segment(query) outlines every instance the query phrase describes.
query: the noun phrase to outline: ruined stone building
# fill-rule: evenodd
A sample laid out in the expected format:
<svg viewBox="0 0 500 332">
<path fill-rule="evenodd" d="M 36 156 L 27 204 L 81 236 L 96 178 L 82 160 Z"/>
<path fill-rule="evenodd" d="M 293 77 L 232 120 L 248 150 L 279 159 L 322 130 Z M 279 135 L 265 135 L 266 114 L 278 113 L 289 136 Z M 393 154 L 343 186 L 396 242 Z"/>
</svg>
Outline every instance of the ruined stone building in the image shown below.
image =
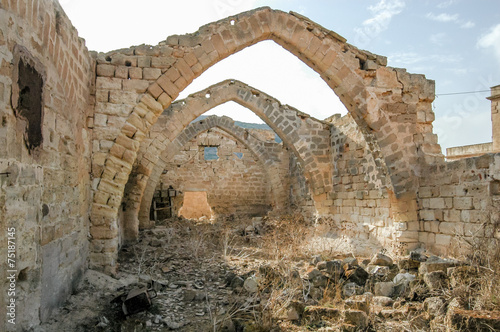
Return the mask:
<svg viewBox="0 0 500 332">
<path fill-rule="evenodd" d="M 299 213 L 328 221 L 346 236 L 374 240 L 397 253 L 421 246 L 443 255 L 452 249 L 455 237 L 480 237 L 486 246 L 496 236 L 494 225 L 499 222 L 500 188 L 500 153 L 490 153 L 446 163 L 433 130 L 435 85 L 422 74 L 409 74 L 405 69 L 388 67 L 386 57 L 360 50 L 335 33 L 298 14 L 260 8 L 205 25 L 193 34 L 175 35 L 154 46 L 142 45 L 103 54 L 89 51 L 58 3 L 47 0 L 0 1 L 0 198 L 2 301 L 6 300 L 7 270 L 4 266 L 8 245 L 5 229 L 15 227 L 18 328 L 27 328 L 47 320 L 71 293 L 87 268 L 114 273 L 120 245 L 136 239 L 141 228 L 152 227 L 152 201 L 159 189 L 174 189 L 172 214 L 182 213 L 183 199 L 196 192 L 204 203 L 205 217 L 236 214 L 255 216 L 270 213 Z M 231 78 L 177 101 L 177 95 L 208 68 L 232 54 L 264 40 L 273 40 L 317 72 L 344 104 L 349 114 L 318 120 L 245 83 Z M 278 143 L 272 134 L 242 128 L 229 118 L 213 116 L 196 121 L 201 114 L 227 101 L 235 101 L 258 115 L 282 140 Z M 494 130 L 498 134 L 498 86 L 492 95 Z M 494 138 L 492 151 L 498 151 L 499 140 Z M 6 306 L 2 304 L 0 312 L 4 318 Z"/>
</svg>

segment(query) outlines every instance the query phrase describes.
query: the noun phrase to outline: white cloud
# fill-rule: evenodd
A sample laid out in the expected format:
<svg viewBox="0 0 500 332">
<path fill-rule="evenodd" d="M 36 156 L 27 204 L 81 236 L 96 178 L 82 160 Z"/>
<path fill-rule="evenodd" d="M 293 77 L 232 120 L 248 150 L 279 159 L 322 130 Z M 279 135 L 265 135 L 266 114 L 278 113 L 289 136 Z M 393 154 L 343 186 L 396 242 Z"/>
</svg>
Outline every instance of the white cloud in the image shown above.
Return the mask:
<svg viewBox="0 0 500 332">
<path fill-rule="evenodd" d="M 469 29 L 475 27 L 475 23 L 474 22 L 470 20 L 466 21 L 462 19 L 460 19 L 460 15 L 458 14 L 450 14 L 446 13 L 436 14 L 435 14 L 431 12 L 427 13 L 425 17 L 431 20 L 444 23 L 454 23 L 459 24 L 461 28 L 465 29 Z"/>
<path fill-rule="evenodd" d="M 493 48 L 493 52 L 494 52 L 497 59 L 500 63 L 500 24 L 496 24 L 498 25 L 492 27 L 488 33 L 484 35 L 478 40 L 477 45 L 478 47 L 483 48 Z"/>
<path fill-rule="evenodd" d="M 362 28 L 355 28 L 356 39 L 355 44 L 360 45 L 366 45 L 370 40 L 375 38 L 388 28 L 393 17 L 401 13 L 405 7 L 405 3 L 400 0 L 381 0 L 375 5 L 369 6 L 368 9 L 374 16 L 362 22 Z"/>
<path fill-rule="evenodd" d="M 448 7 L 452 5 L 457 1 L 455 0 L 450 0 L 442 2 L 437 5 L 438 8 L 443 9 Z"/>
<path fill-rule="evenodd" d="M 431 55 L 418 54 L 414 52 L 403 52 L 399 53 L 395 53 L 387 57 L 391 64 L 402 65 L 411 65 L 424 62 L 439 63 L 458 63 L 462 61 L 462 57 L 460 55 L 452 54 L 451 55 L 445 54 L 429 54 Z"/>
<path fill-rule="evenodd" d="M 438 33 L 431 35 L 429 39 L 431 43 L 436 44 L 436 45 L 440 46 L 444 45 L 447 35 L 446 33 L 442 32 L 443 33 Z"/>
<path fill-rule="evenodd" d="M 438 15 L 435 14 L 430 12 L 425 16 L 429 19 L 440 22 L 457 22 L 459 18 L 459 16 L 458 14 L 454 14 L 442 13 Z"/>
<path fill-rule="evenodd" d="M 461 28 L 467 29 L 472 28 L 475 26 L 475 23 L 471 21 L 467 21 L 467 22 L 462 23 Z"/>
</svg>

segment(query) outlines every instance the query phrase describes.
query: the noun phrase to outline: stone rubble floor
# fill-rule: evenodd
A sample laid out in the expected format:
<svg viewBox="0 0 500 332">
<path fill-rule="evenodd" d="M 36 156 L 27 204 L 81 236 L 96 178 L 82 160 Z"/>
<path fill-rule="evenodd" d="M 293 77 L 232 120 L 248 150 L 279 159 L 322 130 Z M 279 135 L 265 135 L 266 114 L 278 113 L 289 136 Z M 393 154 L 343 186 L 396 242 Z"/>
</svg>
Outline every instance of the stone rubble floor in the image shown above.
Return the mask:
<svg viewBox="0 0 500 332">
<path fill-rule="evenodd" d="M 291 218 L 277 221 L 254 219 L 225 220 L 213 223 L 192 221 L 183 219 L 169 219 L 152 229 L 142 231 L 138 242 L 124 247 L 120 250 L 118 273 L 112 277 L 89 269 L 75 294 L 54 314 L 50 321 L 32 330 L 36 332 L 69 331 L 200 331 L 252 332 L 261 331 L 445 331 L 444 319 L 433 317 L 433 312 L 443 310 L 444 301 L 443 292 L 429 291 L 428 287 L 455 279 L 446 277 L 446 272 L 415 270 L 415 266 L 403 266 L 421 263 L 409 258 L 394 263 L 390 257 L 379 253 L 369 260 L 344 253 L 355 244 L 337 241 L 337 251 L 318 245 L 319 241 L 310 230 L 315 228 L 305 224 L 289 227 L 298 221 Z M 122 299 L 130 290 L 145 287 L 155 289 L 157 294 L 148 310 L 125 317 L 121 309 Z M 407 278 L 410 271 L 418 278 L 411 292 L 392 282 L 394 278 Z M 459 263 L 435 258 L 435 263 L 426 263 L 425 269 L 454 267 Z M 500 324 L 500 319 L 489 320 L 487 324 Z M 394 291 L 407 292 L 399 297 L 394 295 Z M 464 316 L 460 315 L 454 318 L 459 324 Z"/>
</svg>

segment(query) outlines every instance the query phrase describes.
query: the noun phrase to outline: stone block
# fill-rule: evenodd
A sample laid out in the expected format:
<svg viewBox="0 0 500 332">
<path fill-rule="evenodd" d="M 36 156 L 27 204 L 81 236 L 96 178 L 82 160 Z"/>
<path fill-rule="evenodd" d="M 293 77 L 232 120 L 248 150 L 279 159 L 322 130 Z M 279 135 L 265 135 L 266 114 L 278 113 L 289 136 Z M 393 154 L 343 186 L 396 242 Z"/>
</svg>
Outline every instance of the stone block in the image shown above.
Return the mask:
<svg viewBox="0 0 500 332">
<path fill-rule="evenodd" d="M 142 80 L 143 78 L 143 73 L 142 68 L 135 67 L 131 67 L 130 69 L 129 67 L 129 78 L 132 79 L 137 79 Z"/>
<path fill-rule="evenodd" d="M 344 303 L 346 308 L 354 310 L 360 310 L 364 312 L 368 315 L 369 315 L 370 311 L 370 297 L 366 295 L 356 295 L 345 300 Z"/>
<path fill-rule="evenodd" d="M 98 64 L 97 67 L 97 74 L 98 76 L 109 77 L 114 77 L 115 69 L 116 68 L 114 65 L 104 64 Z"/>
<path fill-rule="evenodd" d="M 393 264 L 393 260 L 388 256 L 381 253 L 378 253 L 373 256 L 371 261 L 370 263 L 371 265 L 386 266 L 392 266 Z"/>
<path fill-rule="evenodd" d="M 439 225 L 439 232 L 444 234 L 456 236 L 454 235 L 463 235 L 463 223 L 459 222 L 454 223 L 450 222 L 441 222 Z"/>
<path fill-rule="evenodd" d="M 381 296 L 390 297 L 393 295 L 394 291 L 395 284 L 392 282 L 376 282 L 374 288 L 374 295 L 377 296 Z"/>
<path fill-rule="evenodd" d="M 335 308 L 316 306 L 307 306 L 304 310 L 304 317 L 307 321 L 312 322 L 318 322 L 322 320 L 329 319 L 339 319 L 340 317 L 340 310 Z"/>
<path fill-rule="evenodd" d="M 148 80 L 154 80 L 158 79 L 161 75 L 161 69 L 157 68 L 144 68 L 143 71 L 143 79 Z"/>
<path fill-rule="evenodd" d="M 99 89 L 115 90 L 119 90 L 122 89 L 122 80 L 117 78 L 105 77 L 97 77 L 96 80 L 96 87 Z"/>
<path fill-rule="evenodd" d="M 117 66 L 115 70 L 115 77 L 118 78 L 123 79 L 127 79 L 129 78 L 128 74 L 129 70 L 129 67 L 123 66 Z"/>
<path fill-rule="evenodd" d="M 448 267 L 453 267 L 461 265 L 459 261 L 448 259 L 443 259 L 436 256 L 431 256 L 426 262 L 422 262 L 419 268 L 419 274 L 423 274 L 436 271 L 440 271 L 447 272 Z"/>
<path fill-rule="evenodd" d="M 470 210 L 474 208 L 473 205 L 473 201 L 472 197 L 457 197 L 453 198 L 453 206 L 455 209 L 464 210 Z"/>
<path fill-rule="evenodd" d="M 444 315 L 446 312 L 446 302 L 440 297 L 430 297 L 424 300 L 424 309 L 431 318 Z"/>
<path fill-rule="evenodd" d="M 150 83 L 149 82 L 145 80 L 135 79 L 130 79 L 126 80 L 123 80 L 123 89 L 126 91 L 134 91 L 138 93 L 144 93 L 148 88 Z"/>
<path fill-rule="evenodd" d="M 344 312 L 345 318 L 344 322 L 351 325 L 355 326 L 358 330 L 364 330 L 368 325 L 368 318 L 367 314 L 363 311 L 359 310 L 347 310 Z"/>
<path fill-rule="evenodd" d="M 449 281 L 446 272 L 442 271 L 435 271 L 433 272 L 425 273 L 423 278 L 425 283 L 427 286 L 431 291 L 436 290 L 441 290 L 446 289 L 449 285 Z"/>
<path fill-rule="evenodd" d="M 450 235 L 440 234 L 436 234 L 435 241 L 436 245 L 438 245 L 446 247 L 450 246 L 452 237 Z"/>
<path fill-rule="evenodd" d="M 444 198 L 430 198 L 429 201 L 429 207 L 432 209 L 444 209 L 445 207 L 445 203 Z"/>
</svg>

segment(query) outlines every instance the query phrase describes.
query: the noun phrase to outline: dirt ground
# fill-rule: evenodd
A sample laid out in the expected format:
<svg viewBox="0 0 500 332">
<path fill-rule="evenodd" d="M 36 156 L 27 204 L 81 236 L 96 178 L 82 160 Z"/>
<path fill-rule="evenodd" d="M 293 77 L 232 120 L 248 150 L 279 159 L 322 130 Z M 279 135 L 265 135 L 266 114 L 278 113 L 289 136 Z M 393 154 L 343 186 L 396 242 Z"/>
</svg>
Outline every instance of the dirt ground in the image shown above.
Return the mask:
<svg viewBox="0 0 500 332">
<path fill-rule="evenodd" d="M 137 243 L 123 246 L 120 252 L 118 273 L 112 277 L 89 269 L 77 291 L 49 322 L 35 328 L 34 332 L 71 331 L 195 331 L 199 332 L 218 331 L 234 332 L 275 331 L 446 331 L 444 319 L 437 319 L 432 315 L 433 305 L 444 303 L 437 296 L 423 302 L 428 296 L 439 295 L 444 298 L 445 292 L 438 293 L 419 288 L 424 282 L 416 283 L 414 288 L 399 297 L 373 296 L 372 292 L 380 296 L 380 287 L 391 282 L 396 275 L 419 272 L 402 269 L 387 256 L 379 253 L 375 256 L 390 260 L 390 264 L 370 262 L 369 241 L 353 243 L 336 236 L 317 237 L 318 227 L 300 217 L 284 216 L 277 218 L 225 218 L 214 222 L 204 221 L 200 222 L 178 218 L 165 220 L 152 229 L 143 230 Z M 143 311 L 126 316 L 122 309 L 124 300 L 131 290 L 149 290 L 151 306 L 144 306 Z M 355 251 L 354 247 L 368 254 L 364 257 Z"/>
</svg>

